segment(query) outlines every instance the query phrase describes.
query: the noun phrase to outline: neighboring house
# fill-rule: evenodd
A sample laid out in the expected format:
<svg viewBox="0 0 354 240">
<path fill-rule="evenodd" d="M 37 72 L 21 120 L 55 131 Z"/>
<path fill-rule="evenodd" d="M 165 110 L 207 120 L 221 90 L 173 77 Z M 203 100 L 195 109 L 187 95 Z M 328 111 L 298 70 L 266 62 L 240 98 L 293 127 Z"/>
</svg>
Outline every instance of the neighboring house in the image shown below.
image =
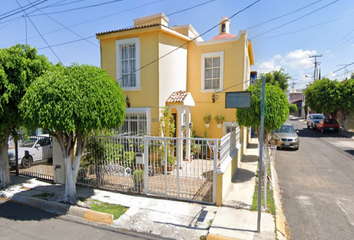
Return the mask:
<svg viewBox="0 0 354 240">
<path fill-rule="evenodd" d="M 293 89 L 290 91 L 289 102 L 290 104 L 294 104 L 296 105 L 298 110 L 296 114 L 295 112 L 294 115 L 300 117 L 301 115 L 302 108 L 303 104 L 303 94 L 301 90 L 296 90 L 292 91 Z"/>
<path fill-rule="evenodd" d="M 162 107 L 169 106 L 174 116 L 176 124 L 176 136 L 190 136 L 191 132 L 189 126 L 193 126 L 193 130 L 201 137 L 205 130 L 209 138 L 220 138 L 236 125 L 236 109 L 225 109 L 225 92 L 242 91 L 250 85 L 250 66 L 254 64 L 252 45 L 243 29 L 237 36 L 230 33 L 230 20 L 225 17 L 220 20 L 219 34 L 208 41 L 203 41 L 198 32 L 189 24 L 168 27 L 169 19 L 162 13 L 134 19 L 134 27 L 98 33 L 96 37 L 100 40 L 101 52 L 101 67 L 107 70 L 110 75 L 120 83 L 127 103 L 125 123 L 119 131 L 127 135 L 144 134 L 159 136 L 159 120 Z M 218 114 L 222 114 L 225 118 L 222 127 L 218 128 L 214 116 Z M 203 117 L 209 113 L 212 117 L 211 125 L 206 129 Z"/>
</svg>

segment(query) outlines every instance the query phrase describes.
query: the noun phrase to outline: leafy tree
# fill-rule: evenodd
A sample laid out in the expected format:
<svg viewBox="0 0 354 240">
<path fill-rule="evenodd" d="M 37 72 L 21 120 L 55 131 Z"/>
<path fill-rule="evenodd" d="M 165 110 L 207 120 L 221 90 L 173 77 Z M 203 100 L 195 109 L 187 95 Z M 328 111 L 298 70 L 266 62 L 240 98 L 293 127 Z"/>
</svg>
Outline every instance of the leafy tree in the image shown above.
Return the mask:
<svg viewBox="0 0 354 240">
<path fill-rule="evenodd" d="M 297 110 L 297 105 L 293 104 L 289 104 L 289 112 L 294 113 L 296 113 L 298 109 Z"/>
<path fill-rule="evenodd" d="M 286 95 L 281 88 L 270 84 L 266 84 L 265 88 L 266 108 L 264 112 L 264 137 L 263 142 L 271 131 L 272 130 L 277 129 L 286 121 L 288 114 L 289 110 L 289 106 Z M 236 114 L 238 123 L 246 127 L 254 127 L 257 133 L 259 139 L 260 138 L 261 112 L 261 92 L 261 85 L 256 84 L 251 86 L 246 90 L 251 92 L 251 107 L 243 109 L 238 109 Z"/>
<path fill-rule="evenodd" d="M 88 134 L 93 130 L 98 129 L 112 128 L 122 124 L 125 116 L 124 99 L 122 90 L 108 74 L 106 71 L 97 67 L 85 65 L 80 66 L 76 65 L 65 67 L 60 66 L 40 77 L 30 86 L 25 96 L 21 105 L 21 111 L 24 117 L 26 126 L 30 128 L 36 127 L 40 127 L 44 129 L 54 129 L 53 135 L 59 143 L 64 161 L 66 173 L 65 192 L 64 201 L 71 204 L 76 203 L 76 189 L 75 182 L 80 162 L 81 157 L 85 148 Z"/>
<path fill-rule="evenodd" d="M 0 49 L 0 188 L 8 186 L 10 183 L 8 155 L 8 144 L 9 136 L 12 135 L 16 137 L 16 129 L 19 129 L 22 123 L 22 116 L 19 112 L 19 104 L 28 87 L 35 79 L 37 77 L 41 75 L 49 68 L 50 64 L 47 58 L 42 55 L 37 55 L 37 50 L 27 45 L 16 45 L 9 48 L 4 48 Z"/>
<path fill-rule="evenodd" d="M 173 136 L 175 132 L 175 125 L 173 116 L 170 109 L 167 107 L 163 107 L 161 111 L 160 124 L 159 129 L 165 138 L 166 137 L 173 137 Z"/>
<path fill-rule="evenodd" d="M 265 82 L 270 84 L 276 86 L 280 87 L 283 91 L 287 90 L 289 85 L 288 82 L 289 78 L 290 80 L 291 78 L 288 73 L 286 73 L 285 74 L 284 69 L 280 69 L 280 70 L 267 73 L 262 73 L 260 74 L 260 78 L 261 80 L 264 75 L 265 79 Z"/>
<path fill-rule="evenodd" d="M 336 115 L 339 109 L 340 99 L 339 100 L 340 92 L 339 85 L 337 80 L 332 81 L 326 77 L 321 80 L 317 80 L 313 83 L 310 84 L 308 88 L 304 91 L 306 102 L 306 104 L 310 107 L 312 111 L 319 112 L 323 112 L 331 114 L 332 117 L 336 117 Z"/>
<path fill-rule="evenodd" d="M 354 112 L 354 79 L 348 79 L 350 80 L 339 82 L 338 85 L 339 93 L 341 93 L 337 96 L 338 98 L 338 102 L 337 100 L 338 105 L 338 109 L 340 110 L 342 118 L 342 122 L 345 130 L 349 129 L 348 128 L 348 119 L 350 112 Z"/>
</svg>

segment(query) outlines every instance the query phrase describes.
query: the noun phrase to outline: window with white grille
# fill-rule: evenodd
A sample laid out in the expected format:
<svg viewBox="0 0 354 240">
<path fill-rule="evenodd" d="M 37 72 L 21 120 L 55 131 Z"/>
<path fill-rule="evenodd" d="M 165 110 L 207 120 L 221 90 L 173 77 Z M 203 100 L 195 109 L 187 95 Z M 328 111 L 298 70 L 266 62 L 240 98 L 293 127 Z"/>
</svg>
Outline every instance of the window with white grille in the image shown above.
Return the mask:
<svg viewBox="0 0 354 240">
<path fill-rule="evenodd" d="M 120 135 L 131 136 L 139 136 L 150 135 L 150 120 L 149 122 L 150 111 L 146 109 L 143 109 L 134 111 L 134 109 L 127 109 L 128 112 L 126 112 L 125 120 L 123 124 L 118 131 L 119 136 Z"/>
<path fill-rule="evenodd" d="M 140 64 L 140 42 L 139 38 L 132 38 L 130 39 L 116 40 L 117 56 L 117 80 L 119 81 L 123 91 L 135 91 L 140 90 L 140 70 L 139 72 Z"/>
<path fill-rule="evenodd" d="M 204 92 L 211 92 L 217 90 L 215 89 L 222 90 L 223 88 L 223 83 L 224 61 L 224 52 L 220 51 L 222 52 L 218 52 L 206 53 L 202 54 L 202 68 L 201 91 Z"/>
</svg>

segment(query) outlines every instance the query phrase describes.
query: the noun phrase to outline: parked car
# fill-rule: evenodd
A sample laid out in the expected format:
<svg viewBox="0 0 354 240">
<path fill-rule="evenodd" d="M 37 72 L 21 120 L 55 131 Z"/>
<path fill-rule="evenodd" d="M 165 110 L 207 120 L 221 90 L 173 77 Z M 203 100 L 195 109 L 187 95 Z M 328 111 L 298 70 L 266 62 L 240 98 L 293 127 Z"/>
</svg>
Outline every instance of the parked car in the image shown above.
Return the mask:
<svg viewBox="0 0 354 240">
<path fill-rule="evenodd" d="M 278 148 L 291 148 L 297 150 L 299 149 L 300 141 L 298 135 L 298 131 L 295 131 L 293 125 L 289 124 L 285 124 L 279 127 L 279 129 L 272 132 L 271 141 L 272 141 L 276 144 Z"/>
<path fill-rule="evenodd" d="M 326 118 L 323 114 L 313 113 L 315 114 L 309 114 L 307 118 L 307 127 L 308 129 L 312 128 L 314 131 L 317 127 L 317 124 L 322 120 Z"/>
<path fill-rule="evenodd" d="M 339 130 L 339 126 L 338 122 L 334 119 L 322 119 L 318 125 L 317 123 L 317 130 L 321 131 L 321 133 L 324 133 L 326 131 L 331 131 L 338 132 Z"/>
<path fill-rule="evenodd" d="M 32 136 L 20 144 L 18 148 L 18 164 L 25 168 L 29 168 L 35 162 L 52 159 L 53 155 L 52 141 L 50 136 Z M 9 165 L 13 167 L 16 165 L 15 154 L 15 149 L 9 149 L 8 153 L 9 159 Z"/>
</svg>

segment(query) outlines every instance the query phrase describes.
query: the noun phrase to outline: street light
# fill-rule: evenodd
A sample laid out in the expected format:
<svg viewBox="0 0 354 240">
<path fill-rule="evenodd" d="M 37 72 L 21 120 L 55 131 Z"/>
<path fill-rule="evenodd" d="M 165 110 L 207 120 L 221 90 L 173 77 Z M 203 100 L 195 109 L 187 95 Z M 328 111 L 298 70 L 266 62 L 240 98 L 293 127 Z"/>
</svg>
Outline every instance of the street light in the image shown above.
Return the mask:
<svg viewBox="0 0 354 240">
<path fill-rule="evenodd" d="M 315 82 L 315 80 L 312 76 L 306 75 L 305 76 L 305 77 L 313 79 Z"/>
</svg>

